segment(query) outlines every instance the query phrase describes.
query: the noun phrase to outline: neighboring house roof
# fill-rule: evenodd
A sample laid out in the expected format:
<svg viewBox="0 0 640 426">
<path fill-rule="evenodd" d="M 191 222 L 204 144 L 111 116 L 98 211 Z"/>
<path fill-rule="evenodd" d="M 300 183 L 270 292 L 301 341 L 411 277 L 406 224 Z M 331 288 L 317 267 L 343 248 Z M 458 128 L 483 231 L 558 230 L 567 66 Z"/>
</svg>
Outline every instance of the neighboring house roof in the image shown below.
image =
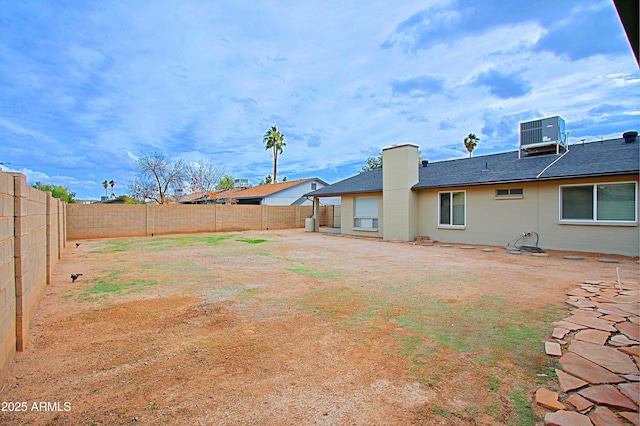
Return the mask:
<svg viewBox="0 0 640 426">
<path fill-rule="evenodd" d="M 327 183 L 317 178 L 309 178 L 305 179 L 301 179 L 290 181 L 261 185 L 239 191 L 233 198 L 238 199 L 263 198 L 276 193 L 309 181 L 316 181 L 322 183 L 323 185 L 327 185 Z"/>
<path fill-rule="evenodd" d="M 209 193 L 203 192 L 197 192 L 185 195 L 179 197 L 179 202 L 183 204 L 196 203 L 202 201 L 224 199 L 232 198 L 234 194 L 243 190 L 242 188 L 234 189 L 225 189 L 213 191 Z"/>
<path fill-rule="evenodd" d="M 361 193 L 382 192 L 383 181 L 382 178 L 382 170 L 375 170 L 373 171 L 363 172 L 359 174 L 309 193 L 304 195 L 313 196 L 338 196 L 344 194 Z"/>
<path fill-rule="evenodd" d="M 567 152 L 559 154 L 524 156 L 519 160 L 517 151 L 429 163 L 425 166 L 419 168 L 419 182 L 412 189 L 423 189 L 460 186 L 467 186 L 530 181 L 560 179 L 595 176 L 609 176 L 636 173 L 640 171 L 639 142 L 625 143 L 623 138 L 572 145 Z M 369 172 L 365 172 L 307 194 L 309 196 L 334 196 L 370 192 L 383 192 L 382 170 Z"/>
</svg>

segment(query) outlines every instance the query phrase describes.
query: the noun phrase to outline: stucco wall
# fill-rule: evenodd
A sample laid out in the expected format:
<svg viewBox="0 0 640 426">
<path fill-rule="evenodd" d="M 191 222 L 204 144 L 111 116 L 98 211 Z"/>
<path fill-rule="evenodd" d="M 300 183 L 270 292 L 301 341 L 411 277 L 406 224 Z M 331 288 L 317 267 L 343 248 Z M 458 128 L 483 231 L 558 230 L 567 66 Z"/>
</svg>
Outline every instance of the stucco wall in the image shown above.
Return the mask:
<svg viewBox="0 0 640 426">
<path fill-rule="evenodd" d="M 418 146 L 410 144 L 405 144 L 383 149 L 383 192 L 385 197 L 384 212 L 385 223 L 383 237 L 387 239 L 411 240 L 415 237 L 418 229 L 417 200 L 417 194 L 410 189 L 419 182 L 418 171 Z"/>
<path fill-rule="evenodd" d="M 22 351 L 27 346 L 29 329 L 39 302 L 51 278 L 51 273 L 61 255 L 64 242 L 64 204 L 52 198 L 50 193 L 37 190 L 28 185 L 24 175 L 0 172 L 0 355 L 0 382 L 4 379 L 10 363 L 17 351 Z"/>
<path fill-rule="evenodd" d="M 445 191 L 466 190 L 466 226 L 462 229 L 449 229 L 438 226 L 438 190 L 422 190 L 418 194 L 419 235 L 428 236 L 438 241 L 470 244 L 505 245 L 510 241 L 527 231 L 536 231 L 540 237 L 539 247 L 550 249 L 570 250 L 638 256 L 640 251 L 640 235 L 638 226 L 584 225 L 564 224 L 559 221 L 559 185 L 580 183 L 585 184 L 628 181 L 638 181 L 637 176 L 625 176 L 597 180 L 591 179 L 577 179 L 561 181 L 545 181 L 530 183 L 451 188 L 442 189 Z M 494 192 L 498 189 L 521 188 L 525 191 L 522 198 L 504 199 L 497 199 Z M 527 240 L 527 244 L 535 243 L 535 240 Z"/>
<path fill-rule="evenodd" d="M 225 205 L 160 205 L 94 204 L 90 205 L 72 204 L 67 206 L 67 233 L 69 239 L 83 239 L 132 236 L 156 235 L 177 233 L 219 232 L 253 230 L 304 228 L 305 219 L 312 216 L 313 210 L 312 206 Z M 320 225 L 331 226 L 333 218 L 333 206 L 320 206 Z"/>
<path fill-rule="evenodd" d="M 364 193 L 362 194 L 342 196 L 341 203 L 341 233 L 353 235 L 357 235 L 383 238 L 383 198 L 381 193 Z M 369 196 L 374 196 L 378 197 L 378 227 L 377 231 L 372 231 L 354 230 L 354 197 L 367 197 Z"/>
</svg>

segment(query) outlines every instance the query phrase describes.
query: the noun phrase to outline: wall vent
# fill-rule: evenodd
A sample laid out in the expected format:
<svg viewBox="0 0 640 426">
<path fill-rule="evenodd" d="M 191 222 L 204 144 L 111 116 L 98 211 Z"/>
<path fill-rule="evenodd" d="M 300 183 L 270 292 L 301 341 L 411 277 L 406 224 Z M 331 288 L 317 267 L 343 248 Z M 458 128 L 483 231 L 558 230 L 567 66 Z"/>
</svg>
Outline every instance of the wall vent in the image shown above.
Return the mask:
<svg viewBox="0 0 640 426">
<path fill-rule="evenodd" d="M 520 140 L 519 159 L 524 152 L 525 156 L 552 153 L 560 154 L 559 153 L 567 149 L 567 144 L 564 119 L 557 116 L 520 123 Z"/>
</svg>

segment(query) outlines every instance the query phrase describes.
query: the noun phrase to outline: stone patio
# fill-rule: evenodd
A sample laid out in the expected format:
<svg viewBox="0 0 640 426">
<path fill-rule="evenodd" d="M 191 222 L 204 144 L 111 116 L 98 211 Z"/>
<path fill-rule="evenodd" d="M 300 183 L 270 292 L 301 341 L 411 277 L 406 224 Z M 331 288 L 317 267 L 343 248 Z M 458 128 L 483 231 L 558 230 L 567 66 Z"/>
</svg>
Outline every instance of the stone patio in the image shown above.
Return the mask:
<svg viewBox="0 0 640 426">
<path fill-rule="evenodd" d="M 583 285 L 568 292 L 567 304 L 571 307 L 570 315 L 554 324 L 552 336 L 555 340 L 545 342 L 546 355 L 559 358 L 560 369 L 556 370 L 560 393 L 543 388 L 537 390 L 535 397 L 536 404 L 550 410 L 545 417 L 545 424 L 559 426 L 582 425 L 588 426 L 629 425 L 640 426 L 640 372 L 638 367 L 640 363 L 640 284 L 633 282 L 623 282 L 586 281 Z"/>
</svg>

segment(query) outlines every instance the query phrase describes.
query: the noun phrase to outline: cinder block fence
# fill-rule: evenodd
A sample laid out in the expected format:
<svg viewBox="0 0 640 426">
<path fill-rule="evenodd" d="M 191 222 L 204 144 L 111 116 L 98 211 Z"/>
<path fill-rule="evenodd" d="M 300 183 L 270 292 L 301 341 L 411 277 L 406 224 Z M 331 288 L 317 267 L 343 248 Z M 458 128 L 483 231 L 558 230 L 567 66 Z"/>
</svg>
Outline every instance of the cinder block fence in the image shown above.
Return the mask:
<svg viewBox="0 0 640 426">
<path fill-rule="evenodd" d="M 254 230 L 268 230 L 301 228 L 305 227 L 305 220 L 313 215 L 313 206 L 226 205 L 164 205 L 150 204 L 138 205 L 116 204 L 68 204 L 67 209 L 67 231 L 69 240 L 99 238 L 155 235 L 183 233 L 219 232 Z M 333 205 L 320 206 L 320 226 L 333 226 Z"/>
<path fill-rule="evenodd" d="M 186 233 L 303 228 L 307 219 L 313 215 L 311 206 L 173 205 L 127 205 L 97 204 L 89 205 L 67 204 L 52 197 L 50 193 L 37 190 L 27 184 L 26 178 L 23 174 L 0 172 L 0 385 L 4 380 L 17 351 L 23 351 L 28 343 L 29 329 L 39 302 L 51 280 L 53 270 L 61 256 L 67 240 L 113 237 L 120 237 Z M 321 226 L 333 226 L 333 206 L 321 206 L 319 214 Z"/>
<path fill-rule="evenodd" d="M 50 193 L 37 190 L 28 185 L 24 175 L 0 172 L 0 384 L 5 379 L 9 366 L 17 351 L 23 351 L 27 343 L 29 328 L 39 302 L 51 280 L 52 271 L 60 257 L 66 240 L 65 231 L 65 203 L 53 198 Z"/>
</svg>

